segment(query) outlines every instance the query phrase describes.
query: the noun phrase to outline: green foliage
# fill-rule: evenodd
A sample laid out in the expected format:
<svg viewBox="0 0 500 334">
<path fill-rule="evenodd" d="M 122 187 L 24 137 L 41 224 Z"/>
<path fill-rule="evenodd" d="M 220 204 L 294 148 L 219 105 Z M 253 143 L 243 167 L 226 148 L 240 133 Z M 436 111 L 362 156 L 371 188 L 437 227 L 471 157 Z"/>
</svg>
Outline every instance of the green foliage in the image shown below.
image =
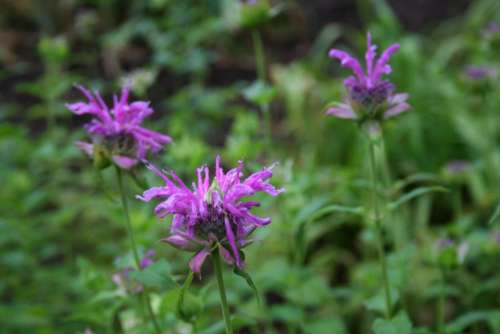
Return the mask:
<svg viewBox="0 0 500 334">
<path fill-rule="evenodd" d="M 141 251 L 155 249 L 155 264 L 116 279 L 133 265 L 113 170 L 108 167 L 99 171 L 72 143 L 88 139 L 81 118 L 73 117 L 64 105 L 81 99 L 72 86 L 76 82 L 100 91 L 108 102 L 123 82 L 133 81 L 133 97 L 151 101 L 155 114 L 145 122 L 148 127 L 169 134 L 174 142 L 151 161 L 167 170 L 173 169 L 190 185 L 198 165 L 211 164 L 218 153 L 227 168 L 244 159 L 246 173 L 278 161 L 272 181 L 287 190 L 277 198 L 262 198 L 262 206 L 253 211 L 272 217 L 273 223 L 253 235 L 253 244 L 245 249 L 246 268 L 233 275 L 227 267 L 225 276 L 234 327 L 240 333 L 377 333 L 437 333 L 439 297 L 445 296 L 445 333 L 500 333 L 500 241 L 500 149 L 500 35 L 484 31 L 490 22 L 500 21 L 500 3 L 495 0 L 476 0 L 460 15 L 409 31 L 393 1 L 353 1 L 344 21 L 331 19 L 329 10 L 317 10 L 320 2 L 258 1 L 256 8 L 239 1 L 186 0 L 108 1 L 75 0 L 58 2 L 10 1 L 0 10 L 0 64 L 0 319 L 1 333 L 149 333 L 153 330 L 145 310 L 143 288 L 150 293 L 151 304 L 165 333 L 219 334 L 224 331 L 213 273 L 207 261 L 201 280 L 186 275 L 191 255 L 158 242 L 168 234 L 170 219 L 155 219 L 151 205 L 133 199 L 148 186 L 158 186 L 163 181 L 139 165 L 129 182 L 131 219 Z M 391 79 L 399 91 L 409 93 L 412 111 L 384 124 L 383 141 L 379 138 L 376 154 L 379 170 L 384 235 L 394 314 L 390 319 L 376 318 L 386 313 L 369 190 L 366 143 L 354 124 L 324 116 L 325 106 L 346 96 L 342 80 L 348 72 L 326 56 L 332 46 L 361 56 L 367 29 L 381 49 L 397 41 L 402 47 L 393 57 Z M 257 79 L 252 38 L 257 28 L 261 34 L 267 63 L 266 83 Z M 471 80 L 463 70 L 469 65 L 490 65 L 498 74 L 483 80 Z M 272 141 L 267 142 L 264 106 L 270 110 Z M 438 250 L 437 239 L 453 239 L 453 246 Z M 458 160 L 466 162 L 466 168 L 454 171 L 448 163 Z M 469 250 L 461 259 L 458 246 L 466 243 Z M 348 25 L 359 18 L 362 30 Z"/>
</svg>

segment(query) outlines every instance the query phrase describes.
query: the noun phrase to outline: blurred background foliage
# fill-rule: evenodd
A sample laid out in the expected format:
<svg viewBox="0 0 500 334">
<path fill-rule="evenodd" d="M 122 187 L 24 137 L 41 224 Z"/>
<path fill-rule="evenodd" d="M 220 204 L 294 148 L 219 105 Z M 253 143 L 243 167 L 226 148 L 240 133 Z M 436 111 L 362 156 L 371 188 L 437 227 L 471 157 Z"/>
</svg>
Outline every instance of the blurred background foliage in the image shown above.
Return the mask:
<svg viewBox="0 0 500 334">
<path fill-rule="evenodd" d="M 434 333 L 439 287 L 445 282 L 447 333 L 500 333 L 500 98 L 499 90 L 500 46 L 500 4 L 497 0 L 418 2 L 373 0 L 259 1 L 250 8 L 247 3 L 231 0 L 156 0 L 134 1 L 102 0 L 2 0 L 0 15 L 0 318 L 1 333 L 146 333 L 152 330 L 141 318 L 134 293 L 112 282 L 113 275 L 132 262 L 112 171 L 97 172 L 72 142 L 86 137 L 82 119 L 73 116 L 64 105 L 81 98 L 72 86 L 77 82 L 101 91 L 107 99 L 128 79 L 134 82 L 134 97 L 151 101 L 156 113 L 146 124 L 173 137 L 174 142 L 152 162 L 175 171 L 189 181 L 200 164 L 211 164 L 218 153 L 227 167 L 244 158 L 248 172 L 277 160 L 275 182 L 286 188 L 284 196 L 264 200 L 262 212 L 270 213 L 274 223 L 255 235 L 255 244 L 247 250 L 248 268 L 265 303 L 260 309 L 245 280 L 226 272 L 230 300 L 238 333 Z M 394 209 L 387 227 L 390 274 L 399 306 L 404 309 L 391 324 L 374 319 L 383 308 L 374 237 L 362 208 L 367 188 L 364 145 L 354 124 L 325 117 L 324 109 L 329 102 L 342 100 L 344 70 L 326 56 L 333 45 L 361 56 L 368 30 L 381 49 L 396 41 L 402 48 L 393 59 L 391 77 L 400 91 L 409 92 L 413 111 L 385 125 L 387 199 Z M 166 333 L 222 333 L 218 301 L 210 266 L 206 266 L 202 281 L 195 280 L 186 295 L 182 315 L 176 305 L 187 271 L 188 255 L 159 243 L 168 232 L 168 222 L 156 220 L 150 205 L 132 201 L 131 215 L 141 249 L 154 249 L 165 280 L 151 283 L 153 306 Z M 468 244 L 468 251 L 463 262 L 457 260 L 456 246 L 439 253 L 435 244 L 441 237 Z M 256 34 L 261 37 L 266 62 L 265 77 L 258 80 L 254 51 Z M 469 66 L 488 66 L 488 74 L 477 78 L 468 73 Z M 152 186 L 161 181 L 141 167 L 136 172 Z M 271 142 L 266 131 L 265 116 L 270 115 Z M 435 186 L 445 187 L 447 192 L 426 192 Z M 134 195 L 144 189 L 131 183 Z"/>
</svg>

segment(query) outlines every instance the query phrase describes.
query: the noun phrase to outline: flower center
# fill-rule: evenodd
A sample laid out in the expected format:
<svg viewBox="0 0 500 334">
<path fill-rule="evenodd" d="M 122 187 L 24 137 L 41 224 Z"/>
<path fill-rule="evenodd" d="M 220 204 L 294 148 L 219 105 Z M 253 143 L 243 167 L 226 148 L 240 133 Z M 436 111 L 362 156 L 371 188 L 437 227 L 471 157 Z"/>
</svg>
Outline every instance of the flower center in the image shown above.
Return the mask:
<svg viewBox="0 0 500 334">
<path fill-rule="evenodd" d="M 367 107 L 373 107 L 383 103 L 392 93 L 394 88 L 392 84 L 386 81 L 381 81 L 374 86 L 370 88 L 363 85 L 353 85 L 350 90 L 350 98 L 355 101 Z"/>
<path fill-rule="evenodd" d="M 133 156 L 135 152 L 136 148 L 136 141 L 134 137 L 130 134 L 121 132 L 115 135 L 105 136 L 105 144 L 108 149 L 114 154 L 124 155 L 129 156 Z"/>
<path fill-rule="evenodd" d="M 194 232 L 197 237 L 203 240 L 209 240 L 210 236 L 214 236 L 218 241 L 222 241 L 227 238 L 226 230 L 224 221 L 225 217 L 228 217 L 229 221 L 233 221 L 231 217 L 228 213 L 213 207 L 214 206 L 209 206 L 209 212 L 206 218 L 200 218 L 196 223 L 194 227 Z M 235 233 L 234 224 L 230 224 L 234 234 Z"/>
</svg>

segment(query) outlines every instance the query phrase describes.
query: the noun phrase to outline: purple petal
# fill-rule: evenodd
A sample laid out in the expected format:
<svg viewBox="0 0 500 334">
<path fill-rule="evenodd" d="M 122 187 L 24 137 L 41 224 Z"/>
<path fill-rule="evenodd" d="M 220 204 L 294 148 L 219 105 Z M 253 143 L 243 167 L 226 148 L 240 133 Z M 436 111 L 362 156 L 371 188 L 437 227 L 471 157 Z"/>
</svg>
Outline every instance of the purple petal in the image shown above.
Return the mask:
<svg viewBox="0 0 500 334">
<path fill-rule="evenodd" d="M 231 266 L 235 264 L 235 262 L 234 258 L 228 250 L 221 245 L 218 246 L 219 252 L 219 253 L 224 261 L 230 265 L 232 265 Z"/>
<path fill-rule="evenodd" d="M 153 250 L 148 250 L 144 256 L 141 260 L 139 265 L 140 269 L 144 269 L 154 263 L 153 257 L 157 256 L 156 255 L 156 252 Z"/>
<path fill-rule="evenodd" d="M 236 265 L 241 268 L 242 264 L 238 248 L 236 244 L 236 240 L 229 221 L 227 217 L 224 220 L 225 226 L 226 236 L 233 253 L 234 256 L 236 260 Z"/>
<path fill-rule="evenodd" d="M 376 45 L 372 45 L 372 40 L 371 35 L 368 31 L 367 36 L 367 50 L 365 54 L 365 58 L 367 69 L 367 80 L 368 78 L 367 86 L 370 87 L 375 83 L 372 81 L 373 67 L 373 62 L 376 56 L 376 50 L 377 46 Z"/>
<path fill-rule="evenodd" d="M 185 236 L 180 235 L 176 234 L 177 235 L 172 235 L 168 237 L 161 240 L 163 242 L 165 242 L 176 248 L 187 251 L 194 251 L 199 250 L 200 246 L 189 239 Z"/>
<path fill-rule="evenodd" d="M 357 77 L 360 82 L 365 82 L 365 76 L 362 68 L 358 60 L 353 57 L 347 53 L 343 51 L 335 49 L 332 49 L 329 51 L 329 55 L 331 58 L 335 58 L 341 61 L 341 66 L 348 68 L 350 68 Z"/>
<path fill-rule="evenodd" d="M 384 118 L 387 119 L 398 115 L 410 109 L 410 105 L 408 103 L 404 102 L 396 105 L 387 110 L 384 114 Z"/>
<path fill-rule="evenodd" d="M 377 62 L 372 75 L 372 82 L 376 82 L 380 79 L 383 74 L 388 74 L 391 72 L 391 68 L 387 63 L 392 55 L 399 50 L 400 46 L 399 44 L 393 44 L 383 52 Z"/>
<path fill-rule="evenodd" d="M 190 260 L 189 265 L 192 272 L 195 273 L 201 280 L 201 268 L 206 258 L 206 257 L 210 255 L 210 253 L 207 249 L 203 249 L 203 250 L 199 252 Z"/>
<path fill-rule="evenodd" d="M 326 114 L 342 119 L 357 119 L 357 115 L 354 112 L 351 107 L 345 104 L 339 104 L 338 107 L 333 107 L 329 108 L 326 112 Z"/>
<path fill-rule="evenodd" d="M 93 145 L 89 143 L 81 141 L 76 141 L 75 144 L 77 147 L 89 156 L 92 157 L 93 155 Z"/>
<path fill-rule="evenodd" d="M 121 168 L 124 169 L 130 169 L 135 166 L 138 162 L 138 161 L 139 160 L 128 157 L 119 155 L 113 155 L 112 158 L 113 162 Z"/>
</svg>

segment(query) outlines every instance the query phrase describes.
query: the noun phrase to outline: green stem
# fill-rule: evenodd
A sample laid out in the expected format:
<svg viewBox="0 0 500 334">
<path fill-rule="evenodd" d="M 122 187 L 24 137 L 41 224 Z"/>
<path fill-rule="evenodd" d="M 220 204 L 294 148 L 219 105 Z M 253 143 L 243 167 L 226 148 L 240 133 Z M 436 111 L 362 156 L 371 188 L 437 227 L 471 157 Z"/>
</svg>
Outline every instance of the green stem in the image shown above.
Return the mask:
<svg viewBox="0 0 500 334">
<path fill-rule="evenodd" d="M 226 334 L 233 334 L 233 332 L 227 300 L 226 295 L 223 278 L 222 267 L 219 252 L 216 248 L 212 253 L 213 263 L 218 285 L 220 296 L 221 307 L 226 329 Z"/>
<path fill-rule="evenodd" d="M 133 254 L 137 269 L 140 270 L 140 260 L 138 250 L 133 231 L 129 212 L 127 198 L 127 191 L 123 177 L 122 172 L 120 168 L 116 166 L 117 179 L 125 218 L 127 230 L 131 245 Z M 149 295 L 145 289 L 143 293 L 145 300 L 147 309 L 152 322 L 155 328 L 156 334 L 161 334 L 162 332 L 152 308 L 150 300 Z"/>
<path fill-rule="evenodd" d="M 140 259 L 137 246 L 134 235 L 131 223 L 128 206 L 127 197 L 127 192 L 123 178 L 122 172 L 120 168 L 116 166 L 116 170 L 119 190 L 120 191 L 121 199 L 122 204 L 125 217 L 126 224 L 128 236 L 130 241 L 134 258 L 137 268 L 141 267 L 140 266 Z"/>
<path fill-rule="evenodd" d="M 437 314 L 438 316 L 438 333 L 440 334 L 444 334 L 445 332 L 444 327 L 445 329 L 445 321 L 446 305 L 445 284 L 445 272 L 443 268 L 440 268 L 440 294 L 439 298 Z"/>
<path fill-rule="evenodd" d="M 375 143 L 368 133 L 370 172 L 372 187 L 372 202 L 374 213 L 374 217 L 378 240 L 377 245 L 380 263 L 382 271 L 386 305 L 386 317 L 390 319 L 392 312 L 392 303 L 390 287 L 388 274 L 387 263 L 384 246 L 382 219 L 379 204 L 377 189 L 378 189 L 377 184 L 375 150 Z"/>
<path fill-rule="evenodd" d="M 262 82 L 266 82 L 266 70 L 264 50 L 262 41 L 260 33 L 256 28 L 252 33 L 252 36 L 254 47 L 256 63 L 258 79 L 262 81 Z"/>
<path fill-rule="evenodd" d="M 264 49 L 262 39 L 259 30 L 256 29 L 252 31 L 252 36 L 254 48 L 257 73 L 258 80 L 263 83 L 266 83 L 266 63 Z M 261 107 L 263 112 L 265 124 L 265 129 L 268 143 L 271 143 L 271 120 L 270 107 L 268 103 L 261 104 Z"/>
</svg>

